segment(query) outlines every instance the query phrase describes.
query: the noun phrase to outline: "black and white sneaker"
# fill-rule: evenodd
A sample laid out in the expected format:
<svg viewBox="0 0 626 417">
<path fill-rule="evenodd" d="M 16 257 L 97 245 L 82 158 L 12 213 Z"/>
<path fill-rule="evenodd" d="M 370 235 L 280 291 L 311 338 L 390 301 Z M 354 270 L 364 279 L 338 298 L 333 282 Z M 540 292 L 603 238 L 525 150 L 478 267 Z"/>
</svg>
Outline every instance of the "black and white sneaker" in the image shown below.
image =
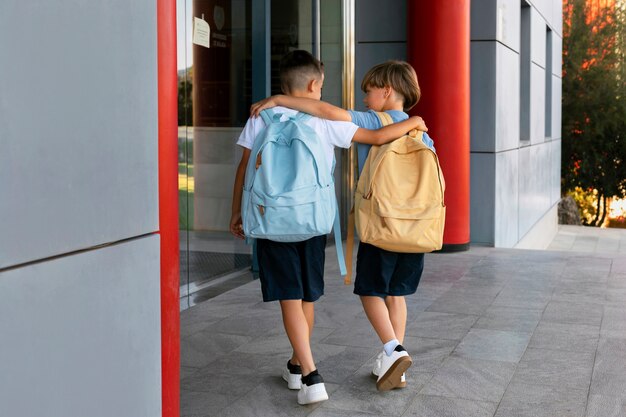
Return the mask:
<svg viewBox="0 0 626 417">
<path fill-rule="evenodd" d="M 318 372 L 316 369 L 302 379 L 301 390 L 298 393 L 298 403 L 301 405 L 305 405 L 328 400 L 328 395 L 326 391 L 322 376 Z"/>
<path fill-rule="evenodd" d="M 301 389 L 301 383 L 302 373 L 300 365 L 293 365 L 289 360 L 287 363 L 287 368 L 283 369 L 282 377 L 288 384 L 288 388 L 292 390 L 297 390 Z"/>
</svg>

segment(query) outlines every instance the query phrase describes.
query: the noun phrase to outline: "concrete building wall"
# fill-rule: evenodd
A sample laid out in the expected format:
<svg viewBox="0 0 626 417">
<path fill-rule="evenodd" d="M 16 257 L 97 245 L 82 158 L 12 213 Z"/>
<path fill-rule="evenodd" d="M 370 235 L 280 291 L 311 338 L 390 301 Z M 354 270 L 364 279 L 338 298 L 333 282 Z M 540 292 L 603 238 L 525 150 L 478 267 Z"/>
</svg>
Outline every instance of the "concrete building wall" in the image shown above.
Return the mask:
<svg viewBox="0 0 626 417">
<path fill-rule="evenodd" d="M 355 2 L 355 24 L 356 28 L 355 37 L 356 42 L 355 49 L 355 109 L 361 111 L 365 110 L 362 100 L 364 95 L 360 88 L 360 84 L 366 72 L 373 66 L 384 61 L 393 59 L 406 60 L 406 42 L 407 38 L 406 31 L 406 0 L 390 0 L 385 2 L 383 8 L 380 1 L 372 0 L 360 0 Z"/>
<path fill-rule="evenodd" d="M 0 4 L 0 261 L 0 415 L 13 416 L 123 415 L 144 416 L 160 415 L 161 403 L 159 264 L 158 183 L 156 2 L 144 0 L 96 2 L 7 0 Z"/>
<path fill-rule="evenodd" d="M 556 206 L 560 198 L 561 88 L 562 16 L 560 0 L 530 1 L 520 4 L 519 0 L 481 0 L 472 2 L 471 33 L 471 87 L 472 91 L 471 106 L 471 238 L 473 242 L 503 247 L 522 247 L 543 248 L 550 242 L 557 228 Z"/>
</svg>

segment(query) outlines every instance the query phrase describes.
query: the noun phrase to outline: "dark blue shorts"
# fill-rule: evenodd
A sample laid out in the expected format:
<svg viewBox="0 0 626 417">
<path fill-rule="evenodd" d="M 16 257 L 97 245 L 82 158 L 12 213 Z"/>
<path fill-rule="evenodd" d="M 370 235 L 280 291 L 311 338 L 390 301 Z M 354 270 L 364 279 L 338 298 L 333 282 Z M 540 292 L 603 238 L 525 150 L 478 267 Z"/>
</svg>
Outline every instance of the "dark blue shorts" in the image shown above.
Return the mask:
<svg viewBox="0 0 626 417">
<path fill-rule="evenodd" d="M 324 272 L 326 235 L 322 235 L 300 242 L 279 242 L 262 239 L 257 239 L 257 252 L 263 301 L 290 300 L 301 300 L 312 302 L 320 298 L 324 292 Z"/>
<path fill-rule="evenodd" d="M 412 294 L 416 292 L 422 274 L 424 263 L 424 253 L 403 253 L 391 252 L 366 243 L 361 242 L 358 249 L 354 293 L 361 296 L 377 296 L 381 297 L 392 296 L 403 296 Z"/>
</svg>

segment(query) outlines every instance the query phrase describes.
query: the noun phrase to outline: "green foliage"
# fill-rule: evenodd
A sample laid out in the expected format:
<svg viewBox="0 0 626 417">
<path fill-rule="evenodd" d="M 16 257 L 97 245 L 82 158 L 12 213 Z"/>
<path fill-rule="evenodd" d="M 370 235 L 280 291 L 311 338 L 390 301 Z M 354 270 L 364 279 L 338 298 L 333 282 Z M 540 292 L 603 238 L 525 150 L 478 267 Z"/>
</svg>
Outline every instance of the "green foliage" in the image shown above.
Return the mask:
<svg viewBox="0 0 626 417">
<path fill-rule="evenodd" d="M 584 225 L 594 225 L 594 220 L 598 217 L 601 210 L 598 210 L 597 201 L 598 203 L 598 194 L 597 190 L 586 191 L 579 187 L 575 187 L 574 189 L 567 192 L 566 194 L 572 196 L 578 207 L 581 219 Z"/>
<path fill-rule="evenodd" d="M 612 196 L 626 197 L 626 90 L 625 33 L 626 23 L 623 0 L 617 0 L 615 7 L 602 8 L 592 11 L 585 0 L 569 0 L 564 2 L 563 77 L 563 92 L 562 115 L 563 122 L 562 161 L 563 184 L 566 191 L 578 187 L 589 192 L 596 189 L 598 206 Z M 606 211 L 603 207 L 601 212 L 595 212 L 595 221 L 589 223 L 598 226 L 605 221 Z"/>
</svg>

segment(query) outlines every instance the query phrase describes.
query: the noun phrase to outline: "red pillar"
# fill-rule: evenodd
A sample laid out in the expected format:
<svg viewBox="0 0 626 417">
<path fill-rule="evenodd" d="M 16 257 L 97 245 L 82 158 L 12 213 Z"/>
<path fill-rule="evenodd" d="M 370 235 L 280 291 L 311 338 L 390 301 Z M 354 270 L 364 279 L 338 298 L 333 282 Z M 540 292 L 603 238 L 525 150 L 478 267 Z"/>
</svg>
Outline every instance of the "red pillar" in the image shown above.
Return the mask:
<svg viewBox="0 0 626 417">
<path fill-rule="evenodd" d="M 158 98 L 159 218 L 161 265 L 161 343 L 162 365 L 162 417 L 178 417 L 180 408 L 179 383 L 180 346 L 179 291 L 179 267 L 177 153 L 177 99 L 176 34 L 176 0 L 157 0 Z"/>
<path fill-rule="evenodd" d="M 470 138 L 470 0 L 446 0 L 445 2 L 428 0 L 408 0 L 407 5 L 407 52 L 408 60 L 416 69 L 422 94 L 419 104 L 413 109 L 412 114 L 418 114 L 423 117 L 434 140 L 446 182 L 446 190 L 445 197 L 447 209 L 443 251 L 468 250 L 470 238 L 469 228 Z"/>
</svg>

